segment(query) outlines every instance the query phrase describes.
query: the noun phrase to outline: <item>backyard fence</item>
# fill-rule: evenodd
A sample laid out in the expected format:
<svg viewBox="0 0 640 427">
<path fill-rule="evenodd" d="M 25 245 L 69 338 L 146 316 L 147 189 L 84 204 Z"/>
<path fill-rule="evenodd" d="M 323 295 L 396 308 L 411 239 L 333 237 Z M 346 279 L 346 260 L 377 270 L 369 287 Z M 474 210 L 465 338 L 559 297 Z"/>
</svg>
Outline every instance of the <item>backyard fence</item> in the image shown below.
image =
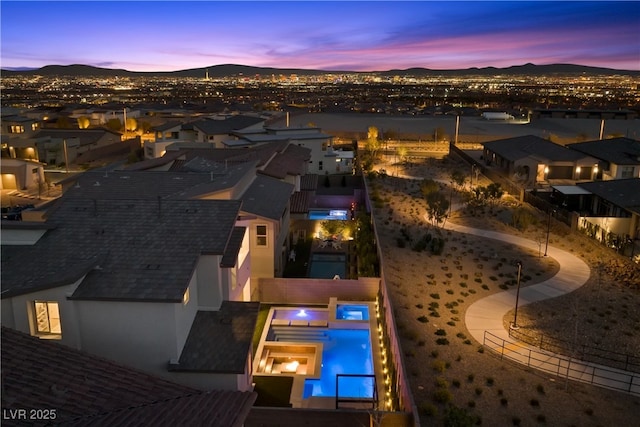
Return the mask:
<svg viewBox="0 0 640 427">
<path fill-rule="evenodd" d="M 485 330 L 483 345 L 499 356 L 536 369 L 551 373 L 562 378 L 583 382 L 640 396 L 640 375 L 630 372 L 593 364 L 588 364 L 583 361 L 572 358 L 568 358 L 530 348 L 519 343 L 505 340 Z"/>
</svg>

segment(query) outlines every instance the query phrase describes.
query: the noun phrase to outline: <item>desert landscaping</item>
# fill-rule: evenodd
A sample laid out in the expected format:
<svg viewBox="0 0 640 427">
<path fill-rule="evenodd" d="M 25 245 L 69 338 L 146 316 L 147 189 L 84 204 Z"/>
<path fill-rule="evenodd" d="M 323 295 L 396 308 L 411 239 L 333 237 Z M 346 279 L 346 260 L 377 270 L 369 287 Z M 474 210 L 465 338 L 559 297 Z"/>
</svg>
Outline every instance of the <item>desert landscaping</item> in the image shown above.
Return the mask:
<svg viewBox="0 0 640 427">
<path fill-rule="evenodd" d="M 563 249 L 582 259 L 592 271 L 588 281 L 573 293 L 519 307 L 517 314 L 519 332 L 554 342 L 558 353 L 572 357 L 582 345 L 628 355 L 637 363 L 640 351 L 640 269 L 626 258 L 556 221 L 547 223 L 547 216 L 506 194 L 491 203 L 472 209 L 467 206 L 469 183 L 451 188 L 451 173 L 455 170 L 468 171 L 468 166 L 452 158 L 426 159 L 409 164 L 377 164 L 375 170 L 385 169 L 389 175 L 372 174 L 368 181 L 387 285 L 390 291 L 407 374 L 422 425 L 468 425 L 463 422 L 448 424 L 455 419 L 490 426 L 520 425 L 591 426 L 637 425 L 640 412 L 640 396 L 569 380 L 498 357 L 470 335 L 464 316 L 470 305 L 486 296 L 515 288 L 519 260 L 521 267 L 521 288 L 543 281 L 558 273 L 558 261 L 544 255 L 548 229 L 549 246 Z M 538 243 L 538 250 L 525 250 L 516 245 L 432 226 L 426 215 L 427 205 L 419 186 L 424 178 L 438 182 L 442 193 L 453 203 L 446 221 L 471 227 L 498 231 L 523 237 Z M 444 241 L 443 249 L 434 251 L 429 242 L 438 238 Z M 507 330 L 514 317 L 513 310 L 503 318 Z M 487 186 L 490 182 L 481 176 L 476 186 Z"/>
</svg>

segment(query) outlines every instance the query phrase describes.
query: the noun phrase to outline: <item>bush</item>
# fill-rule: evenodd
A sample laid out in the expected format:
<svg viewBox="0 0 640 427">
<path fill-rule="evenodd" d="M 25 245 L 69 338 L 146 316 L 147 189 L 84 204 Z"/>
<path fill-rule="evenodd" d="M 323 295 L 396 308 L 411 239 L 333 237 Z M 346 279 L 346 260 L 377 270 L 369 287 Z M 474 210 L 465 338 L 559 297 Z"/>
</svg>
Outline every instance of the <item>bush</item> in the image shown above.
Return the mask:
<svg viewBox="0 0 640 427">
<path fill-rule="evenodd" d="M 434 396 L 434 400 L 439 403 L 447 403 L 451 401 L 453 397 L 451 393 L 448 389 L 440 388 L 435 391 Z"/>
<path fill-rule="evenodd" d="M 430 403 L 424 403 L 420 405 L 420 410 L 421 414 L 428 416 L 433 416 L 437 415 L 438 411 L 437 407 L 434 405 Z"/>
<path fill-rule="evenodd" d="M 467 410 L 463 408 L 459 408 L 452 405 L 449 405 L 446 411 L 443 425 L 446 427 L 470 427 L 476 425 L 480 425 L 481 421 L 480 417 L 475 415 L 470 414 Z"/>
<path fill-rule="evenodd" d="M 436 340 L 436 344 L 441 345 L 448 345 L 450 342 L 445 338 L 439 338 Z"/>
<path fill-rule="evenodd" d="M 423 315 L 419 317 L 416 319 L 422 323 L 427 323 L 429 321 L 427 316 Z"/>
</svg>

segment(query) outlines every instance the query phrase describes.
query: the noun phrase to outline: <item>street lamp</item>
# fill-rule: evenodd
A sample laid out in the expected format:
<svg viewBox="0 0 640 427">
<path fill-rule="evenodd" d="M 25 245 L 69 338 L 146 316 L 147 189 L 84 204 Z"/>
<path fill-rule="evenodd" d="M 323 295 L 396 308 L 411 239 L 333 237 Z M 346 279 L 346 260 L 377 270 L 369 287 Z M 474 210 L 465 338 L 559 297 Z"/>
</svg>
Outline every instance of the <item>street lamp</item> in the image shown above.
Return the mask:
<svg viewBox="0 0 640 427">
<path fill-rule="evenodd" d="M 550 229 L 551 217 L 552 213 L 554 213 L 557 211 L 553 210 L 549 210 L 548 220 L 547 227 L 546 240 L 544 256 L 546 257 L 547 255 L 549 239 Z"/>
<path fill-rule="evenodd" d="M 514 320 L 511 326 L 509 327 L 512 329 L 519 329 L 518 325 L 517 324 L 517 314 L 519 298 L 520 285 L 521 271 L 522 267 L 522 263 L 521 261 L 517 261 L 518 268 L 517 281 L 517 288 L 515 306 Z"/>
</svg>

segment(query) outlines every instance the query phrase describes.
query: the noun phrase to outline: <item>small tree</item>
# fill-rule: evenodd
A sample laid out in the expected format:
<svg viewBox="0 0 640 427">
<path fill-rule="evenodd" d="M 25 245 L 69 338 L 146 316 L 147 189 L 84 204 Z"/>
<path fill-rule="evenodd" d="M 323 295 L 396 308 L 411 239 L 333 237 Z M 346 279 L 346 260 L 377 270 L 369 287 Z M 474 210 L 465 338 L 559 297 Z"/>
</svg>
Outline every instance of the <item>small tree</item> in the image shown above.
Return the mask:
<svg viewBox="0 0 640 427">
<path fill-rule="evenodd" d="M 439 191 L 439 185 L 437 182 L 432 179 L 424 179 L 420 184 L 420 190 L 422 194 L 425 198 L 431 193 Z"/>
<path fill-rule="evenodd" d="M 501 185 L 498 183 L 490 183 L 486 188 L 486 198 L 491 201 L 492 205 L 493 204 L 503 196 L 504 192 L 501 188 Z"/>
<path fill-rule="evenodd" d="M 446 196 L 437 190 L 436 192 L 429 193 L 426 197 L 427 207 L 427 212 L 429 219 L 434 227 L 437 226 L 438 223 L 443 222 L 446 217 L 449 206 L 449 202 Z"/>
<path fill-rule="evenodd" d="M 465 176 L 463 172 L 459 170 L 456 169 L 451 172 L 450 177 L 453 183 L 455 183 L 458 188 L 462 187 L 464 184 L 465 180 Z"/>
<path fill-rule="evenodd" d="M 81 117 L 78 117 L 77 121 L 79 129 L 85 129 L 89 128 L 90 124 L 90 120 L 88 117 L 84 116 L 79 116 Z"/>
<path fill-rule="evenodd" d="M 398 146 L 396 150 L 396 153 L 398 158 L 400 162 L 404 164 L 407 160 L 408 150 L 405 146 Z"/>
</svg>

